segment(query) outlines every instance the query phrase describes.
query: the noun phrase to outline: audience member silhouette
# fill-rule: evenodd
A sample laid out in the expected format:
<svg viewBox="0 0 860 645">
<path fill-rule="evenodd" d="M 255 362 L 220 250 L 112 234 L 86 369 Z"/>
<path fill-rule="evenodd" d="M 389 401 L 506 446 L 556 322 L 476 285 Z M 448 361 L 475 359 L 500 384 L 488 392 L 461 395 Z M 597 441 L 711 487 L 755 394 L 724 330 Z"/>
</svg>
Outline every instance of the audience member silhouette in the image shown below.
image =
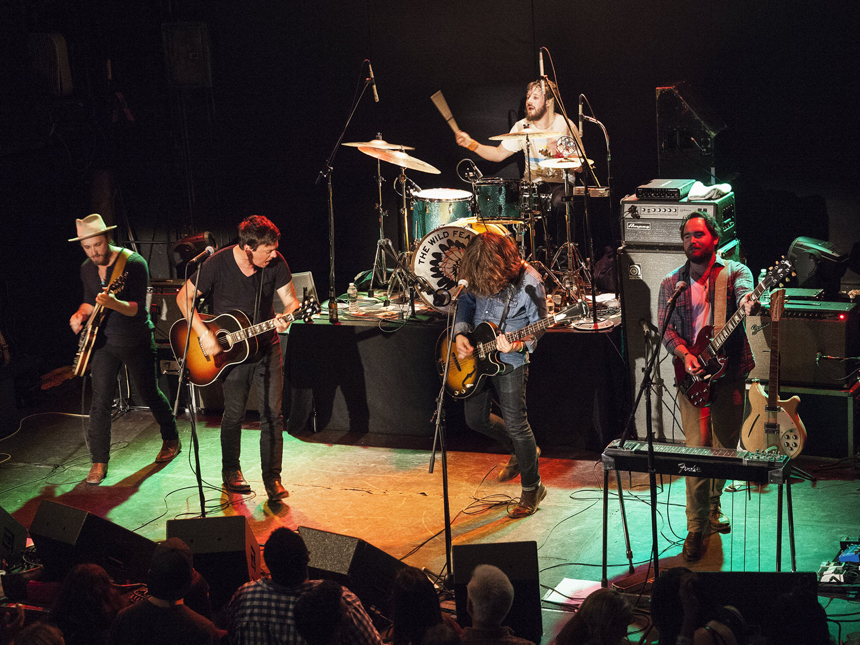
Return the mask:
<svg viewBox="0 0 860 645">
<path fill-rule="evenodd" d="M 657 579 L 652 587 L 651 606 L 651 620 L 659 633 L 661 645 L 674 645 L 678 643 L 688 643 L 696 645 L 741 645 L 746 642 L 746 630 L 744 620 L 737 610 L 728 606 L 720 606 L 712 601 L 695 573 L 683 567 L 669 569 Z"/>
<path fill-rule="evenodd" d="M 186 606 L 182 600 L 192 589 L 193 573 L 191 552 L 183 541 L 177 538 L 171 538 L 158 546 L 153 556 L 147 576 L 148 597 L 139 601 L 120 611 L 113 623 L 109 641 L 114 645 L 215 645 L 220 642 L 222 635 L 212 622 Z"/>
<path fill-rule="evenodd" d="M 447 622 L 443 622 L 429 628 L 425 634 L 421 645 L 463 645 L 459 634 L 463 631 L 456 629 Z"/>
<path fill-rule="evenodd" d="M 64 645 L 65 642 L 62 633 L 59 628 L 44 622 L 36 622 L 23 629 L 15 638 L 14 645 Z"/>
<path fill-rule="evenodd" d="M 109 630 L 116 615 L 123 605 L 120 594 L 114 586 L 108 574 L 100 565 L 85 563 L 76 566 L 68 572 L 63 580 L 58 594 L 48 615 L 48 621 L 60 629 L 63 635 L 66 645 L 100 645 L 108 642 Z"/>
<path fill-rule="evenodd" d="M 427 630 L 443 622 L 439 599 L 433 584 L 421 570 L 414 567 L 404 567 L 397 574 L 392 589 L 392 614 L 391 645 L 421 645 Z M 462 631 L 455 621 L 448 619 L 449 626 L 458 634 Z"/>
<path fill-rule="evenodd" d="M 336 581 L 324 580 L 319 584 L 302 594 L 296 602 L 294 609 L 294 618 L 296 630 L 308 645 L 340 645 L 344 642 L 343 629 L 346 623 L 346 607 L 343 601 L 342 587 Z"/>
<path fill-rule="evenodd" d="M 474 570 L 467 586 L 467 610 L 472 620 L 472 626 L 464 629 L 461 639 L 464 645 L 525 645 L 532 642 L 515 636 L 512 629 L 502 624 L 513 603 L 514 595 L 513 586 L 505 573 L 493 565 L 478 565 Z"/>
<path fill-rule="evenodd" d="M 283 527 L 272 532 L 264 547 L 264 561 L 271 577 L 246 583 L 234 594 L 227 609 L 227 622 L 229 635 L 233 645 L 300 645 L 302 641 L 295 624 L 294 615 L 295 604 L 301 595 L 319 585 L 322 581 L 311 581 L 308 577 L 309 553 L 300 534 Z M 347 589 L 341 588 L 346 617 L 342 632 L 342 643 L 349 645 L 381 645 L 380 637 L 357 597 Z"/>
<path fill-rule="evenodd" d="M 598 589 L 587 596 L 574 615 L 564 626 L 556 638 L 556 645 L 618 645 L 627 634 L 627 630 L 633 615 L 632 606 L 622 594 L 612 589 Z"/>
</svg>

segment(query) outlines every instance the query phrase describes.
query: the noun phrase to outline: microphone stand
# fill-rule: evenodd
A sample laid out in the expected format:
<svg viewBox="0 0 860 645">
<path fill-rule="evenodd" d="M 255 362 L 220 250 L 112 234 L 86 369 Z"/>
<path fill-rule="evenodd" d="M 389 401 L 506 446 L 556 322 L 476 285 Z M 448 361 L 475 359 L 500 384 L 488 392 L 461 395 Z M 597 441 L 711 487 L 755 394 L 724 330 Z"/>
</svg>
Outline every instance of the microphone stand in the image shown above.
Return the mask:
<svg viewBox="0 0 860 645">
<path fill-rule="evenodd" d="M 453 577 L 452 558 L 452 534 L 448 485 L 447 454 L 444 408 L 443 406 L 445 390 L 449 372 L 450 362 L 453 350 L 454 340 L 452 336 L 454 324 L 459 303 L 459 299 L 451 301 L 449 312 L 449 326 L 448 340 L 441 386 L 436 401 L 437 406 L 434 414 L 435 424 L 435 432 L 428 472 L 432 474 L 434 470 L 437 446 L 438 441 L 441 456 L 442 470 L 445 545 L 446 565 L 449 577 Z"/>
<path fill-rule="evenodd" d="M 624 432 L 618 443 L 618 448 L 622 449 L 632 430 L 636 411 L 645 391 L 649 389 L 649 396 L 645 397 L 646 411 L 647 466 L 649 475 L 652 539 L 652 555 L 655 581 L 659 576 L 659 559 L 658 544 L 656 470 L 653 446 L 652 410 L 650 392 L 653 372 L 657 364 L 663 339 L 677 303 L 680 291 L 668 303 L 666 316 L 657 338 L 654 352 L 646 367 L 634 405 L 628 417 Z M 626 531 L 626 517 L 623 522 L 629 551 L 629 536 Z M 619 478 L 619 499 L 623 496 Z M 632 568 L 632 551 L 627 552 L 631 559 Z"/>
<path fill-rule="evenodd" d="M 362 90 L 351 109 L 343 129 L 335 143 L 333 148 L 323 167 L 320 171 L 315 182 L 315 186 L 319 185 L 323 179 L 327 179 L 327 188 L 329 223 L 329 262 L 330 266 L 329 279 L 329 322 L 338 323 L 337 301 L 335 283 L 335 242 L 333 196 L 332 180 L 333 168 L 332 163 L 344 137 L 357 108 L 367 89 L 373 82 L 370 78 L 366 78 Z"/>
<path fill-rule="evenodd" d="M 193 298 L 190 305 L 186 297 L 186 339 L 179 367 L 179 377 L 177 391 L 173 411 L 176 418 L 183 382 L 186 386 L 193 453 L 195 460 L 195 472 L 200 503 L 201 517 L 206 517 L 205 499 L 203 489 L 199 450 L 199 440 L 197 432 L 197 425 L 195 391 L 195 386 L 191 381 L 187 371 L 187 360 L 192 330 L 192 324 L 195 311 L 194 301 L 196 300 L 197 289 L 202 269 L 202 264 L 197 271 L 194 285 Z M 190 263 L 185 266 L 185 284 L 188 284 L 187 273 Z"/>
</svg>

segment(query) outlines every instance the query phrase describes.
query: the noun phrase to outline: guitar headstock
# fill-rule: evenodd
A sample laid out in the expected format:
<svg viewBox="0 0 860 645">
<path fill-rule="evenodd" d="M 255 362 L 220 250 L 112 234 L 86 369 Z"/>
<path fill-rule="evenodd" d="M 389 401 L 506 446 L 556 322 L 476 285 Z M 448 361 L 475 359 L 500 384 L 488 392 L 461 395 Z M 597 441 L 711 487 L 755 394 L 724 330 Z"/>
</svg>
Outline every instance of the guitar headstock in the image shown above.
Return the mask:
<svg viewBox="0 0 860 645">
<path fill-rule="evenodd" d="M 108 293 L 116 293 L 120 291 L 124 288 L 128 274 L 129 273 L 125 272 L 115 278 L 110 284 L 108 288 Z"/>
<path fill-rule="evenodd" d="M 293 314 L 295 319 L 301 319 L 306 323 L 310 322 L 313 316 L 321 312 L 321 307 L 316 298 L 311 295 L 307 295 L 303 300 L 301 307 Z"/>
<path fill-rule="evenodd" d="M 765 277 L 762 281 L 763 289 L 769 289 L 779 284 L 785 279 L 793 273 L 793 266 L 788 259 L 782 258 L 771 267 L 769 269 Z"/>
<path fill-rule="evenodd" d="M 770 315 L 772 322 L 779 322 L 784 309 L 785 295 L 785 289 L 781 288 L 770 293 Z"/>
</svg>

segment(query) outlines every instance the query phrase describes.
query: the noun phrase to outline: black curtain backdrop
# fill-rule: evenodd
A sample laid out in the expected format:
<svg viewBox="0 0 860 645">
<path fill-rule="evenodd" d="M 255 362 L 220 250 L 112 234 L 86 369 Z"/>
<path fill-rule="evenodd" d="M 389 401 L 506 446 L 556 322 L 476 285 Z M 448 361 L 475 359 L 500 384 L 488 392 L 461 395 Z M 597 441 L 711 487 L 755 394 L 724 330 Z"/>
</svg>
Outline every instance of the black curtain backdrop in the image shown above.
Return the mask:
<svg viewBox="0 0 860 645">
<path fill-rule="evenodd" d="M 213 230 L 222 244 L 229 242 L 241 217 L 255 212 L 268 216 L 283 230 L 282 249 L 293 270 L 312 270 L 321 294 L 329 288 L 326 189 L 313 184 L 346 120 L 370 58 L 378 84 L 379 104 L 367 92 L 343 141 L 371 140 L 378 132 L 389 141 L 415 147 L 414 156 L 441 169 L 441 176 L 407 171 L 422 188 L 465 188 L 454 172 L 457 161 L 474 155 L 455 145 L 452 133 L 429 99 L 442 89 L 460 126 L 481 141 L 507 130 L 522 113 L 525 86 L 537 76 L 538 47 L 548 47 L 563 98 L 574 120 L 579 93 L 584 93 L 611 135 L 614 201 L 595 205 L 596 226 L 607 232 L 622 197 L 657 175 L 655 88 L 685 79 L 729 128 L 716 138 L 719 176 L 736 186 L 740 235 L 755 271 L 787 247 L 794 235 L 839 231 L 840 244 L 856 242 L 857 191 L 858 5 L 854 0 L 763 2 L 737 0 L 649 3 L 626 0 L 598 3 L 558 0 L 429 1 L 355 0 L 288 2 L 274 0 L 145 1 L 126 6 L 104 0 L 28 1 L 0 6 L 0 23 L 7 36 L 53 30 L 66 36 L 75 87 L 72 97 L 53 99 L 33 89 L 13 57 L 3 56 L 4 85 L 0 100 L 0 213 L 9 227 L 0 244 L 3 290 L 0 317 L 18 352 L 38 355 L 47 367 L 69 363 L 76 343 L 66 324 L 81 295 L 77 271 L 83 252 L 65 240 L 74 235 L 74 219 L 90 213 L 94 171 L 108 169 L 114 178 L 117 217 L 125 216 L 136 239 L 161 241 L 140 246 L 156 277 L 170 277 L 165 244 L 190 231 Z M 376 161 L 353 148 L 340 148 L 333 164 L 337 291 L 372 264 L 378 235 Z M 207 24 L 211 38 L 212 88 L 169 87 L 160 25 L 183 20 Z M 398 168 L 382 163 L 386 236 L 400 239 L 399 199 L 393 190 Z M 586 126 L 584 143 L 602 181 L 606 180 L 604 140 L 596 126 Z M 476 160 L 484 175 L 518 176 L 517 156 L 504 165 Z M 135 118 L 130 123 L 116 107 L 116 91 L 121 91 Z M 38 241 L 42 255 L 21 251 L 23 232 Z M 113 83 L 106 81 L 105 59 L 112 58 Z"/>
</svg>

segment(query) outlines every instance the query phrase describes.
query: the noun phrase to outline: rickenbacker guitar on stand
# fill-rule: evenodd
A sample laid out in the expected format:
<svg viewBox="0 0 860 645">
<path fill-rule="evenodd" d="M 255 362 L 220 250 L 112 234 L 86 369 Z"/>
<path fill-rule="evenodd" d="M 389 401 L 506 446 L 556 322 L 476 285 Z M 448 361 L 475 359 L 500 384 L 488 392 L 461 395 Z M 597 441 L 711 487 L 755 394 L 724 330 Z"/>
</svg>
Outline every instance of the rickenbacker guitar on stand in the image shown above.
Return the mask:
<svg viewBox="0 0 860 645">
<path fill-rule="evenodd" d="M 770 301 L 771 331 L 770 368 L 767 395 L 758 380 L 753 382 L 749 390 L 750 413 L 743 425 L 741 439 L 743 448 L 750 451 L 765 450 L 774 447 L 780 452 L 793 459 L 799 455 L 803 449 L 807 435 L 805 428 L 796 411 L 801 401 L 797 395 L 787 400 L 779 399 L 779 379 L 780 363 L 779 340 L 779 323 L 784 307 L 785 289 L 772 292 Z"/>
<path fill-rule="evenodd" d="M 95 304 L 92 312 L 84 328 L 80 333 L 78 349 L 72 366 L 73 376 L 84 376 L 89 364 L 100 326 L 107 312 L 101 304 Z M 128 273 L 124 272 L 118 276 L 104 289 L 103 293 L 115 294 L 123 289 Z"/>
<path fill-rule="evenodd" d="M 188 347 L 187 367 L 190 381 L 197 386 L 211 385 L 228 366 L 241 363 L 257 353 L 258 347 L 256 336 L 274 330 L 276 318 L 253 325 L 245 314 L 238 310 L 216 316 L 198 314 L 217 339 L 223 351 L 211 357 L 204 352 L 197 332 L 192 328 L 190 332 L 191 337 Z M 185 348 L 188 331 L 187 321 L 183 318 L 175 322 L 170 329 L 170 344 L 175 357 L 180 362 Z M 299 309 L 280 318 L 288 323 L 301 319 L 307 322 L 321 310 L 319 303 L 313 298 L 307 297 Z"/>
<path fill-rule="evenodd" d="M 743 320 L 746 314 L 742 306 L 729 318 L 721 331 L 712 338 L 714 330 L 713 326 L 707 326 L 700 331 L 694 344 L 689 348 L 691 353 L 695 354 L 700 365 L 705 370 L 703 374 L 693 375 L 686 372 L 683 361 L 676 357 L 674 363 L 676 378 L 680 390 L 695 407 L 708 407 L 712 396 L 712 384 L 724 375 L 728 359 L 721 352 L 723 345 Z M 750 299 L 754 302 L 758 302 L 765 291 L 776 285 L 793 271 L 789 260 L 782 259 L 771 268 L 762 281 L 750 294 Z"/>
<path fill-rule="evenodd" d="M 499 333 L 497 325 L 489 322 L 482 322 L 467 336 L 474 349 L 473 354 L 463 359 L 458 358 L 455 350 L 451 352 L 451 361 L 445 386 L 447 392 L 455 399 L 466 399 L 478 390 L 484 377 L 498 375 L 506 366 L 500 359 L 496 344 Z M 534 333 L 548 328 L 565 320 L 573 312 L 581 312 L 581 303 L 572 306 L 525 327 L 505 334 L 511 343 L 524 338 Z M 445 361 L 448 355 L 448 331 L 441 335 L 437 344 L 437 368 L 440 378 L 444 375 Z"/>
</svg>

